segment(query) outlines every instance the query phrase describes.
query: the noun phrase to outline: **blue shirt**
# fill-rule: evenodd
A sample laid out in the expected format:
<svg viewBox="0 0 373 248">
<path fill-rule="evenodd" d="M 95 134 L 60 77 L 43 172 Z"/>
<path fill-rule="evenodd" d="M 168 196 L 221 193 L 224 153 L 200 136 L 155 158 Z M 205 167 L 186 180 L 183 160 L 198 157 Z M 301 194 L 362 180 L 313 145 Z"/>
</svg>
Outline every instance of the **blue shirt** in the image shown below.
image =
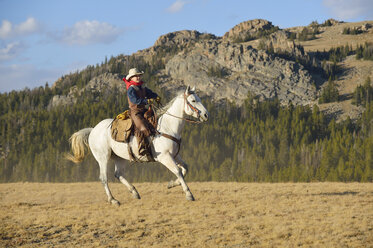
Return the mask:
<svg viewBox="0 0 373 248">
<path fill-rule="evenodd" d="M 146 105 L 148 102 L 147 98 L 148 99 L 152 98 L 156 98 L 158 95 L 146 87 L 145 88 L 145 95 L 147 99 L 137 96 L 136 90 L 135 87 L 131 86 L 130 86 L 127 91 L 127 94 L 129 99 L 133 104 L 140 105 Z M 141 88 L 143 86 L 136 86 L 139 87 L 141 91 Z"/>
</svg>

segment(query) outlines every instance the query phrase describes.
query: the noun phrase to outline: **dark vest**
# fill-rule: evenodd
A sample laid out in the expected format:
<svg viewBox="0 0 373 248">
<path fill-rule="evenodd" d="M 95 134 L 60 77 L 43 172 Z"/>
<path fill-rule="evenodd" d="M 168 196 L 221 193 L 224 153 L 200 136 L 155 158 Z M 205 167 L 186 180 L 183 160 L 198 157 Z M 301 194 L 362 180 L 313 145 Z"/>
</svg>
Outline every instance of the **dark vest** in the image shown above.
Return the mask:
<svg viewBox="0 0 373 248">
<path fill-rule="evenodd" d="M 144 111 L 146 110 L 145 105 L 142 104 L 138 105 L 131 102 L 129 98 L 128 97 L 129 108 L 134 111 Z M 136 94 L 139 98 L 145 99 L 146 93 L 145 88 L 140 86 L 140 87 L 133 85 L 129 86 L 135 88 Z"/>
</svg>

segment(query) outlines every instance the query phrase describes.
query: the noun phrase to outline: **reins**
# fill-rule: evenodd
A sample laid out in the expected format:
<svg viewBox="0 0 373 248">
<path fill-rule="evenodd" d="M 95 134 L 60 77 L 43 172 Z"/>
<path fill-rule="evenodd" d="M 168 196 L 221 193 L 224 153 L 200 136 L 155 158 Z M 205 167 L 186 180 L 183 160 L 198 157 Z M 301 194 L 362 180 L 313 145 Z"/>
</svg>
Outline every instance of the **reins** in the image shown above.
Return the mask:
<svg viewBox="0 0 373 248">
<path fill-rule="evenodd" d="M 167 112 L 164 114 L 166 114 L 173 117 L 184 120 L 191 123 L 198 124 L 203 123 L 200 121 L 191 119 L 183 117 L 179 117 L 171 114 Z"/>
<path fill-rule="evenodd" d="M 203 121 L 195 120 L 183 117 L 179 117 L 169 113 L 167 110 L 164 114 L 166 114 L 173 117 L 183 120 L 185 120 L 187 122 L 195 124 L 201 124 L 202 122 Z M 198 117 L 200 116 L 200 112 L 202 112 L 196 108 L 191 104 L 190 103 L 187 99 L 187 98 L 189 95 L 184 94 L 184 105 L 185 107 L 185 102 L 192 110 L 192 111 L 197 113 Z M 152 105 L 152 107 L 159 110 L 161 108 L 159 108 L 154 105 Z M 160 103 L 158 104 L 162 107 L 165 107 Z"/>
</svg>

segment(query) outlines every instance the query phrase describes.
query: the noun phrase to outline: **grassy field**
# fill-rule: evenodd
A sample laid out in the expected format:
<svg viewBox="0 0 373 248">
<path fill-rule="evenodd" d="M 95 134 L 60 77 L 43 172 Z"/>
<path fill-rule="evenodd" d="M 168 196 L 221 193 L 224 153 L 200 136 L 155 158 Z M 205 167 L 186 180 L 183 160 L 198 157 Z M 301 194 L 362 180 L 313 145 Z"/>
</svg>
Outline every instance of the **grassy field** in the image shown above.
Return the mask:
<svg viewBox="0 0 373 248">
<path fill-rule="evenodd" d="M 298 184 L 288 183 L 276 184 L 242 183 L 188 183 L 196 198 L 195 202 L 187 202 L 181 188 L 166 189 L 166 183 L 147 183 L 135 184 L 142 198 L 141 200 L 132 199 L 124 186 L 118 183 L 110 184 L 114 196 L 123 204 L 119 207 L 107 204 L 103 188 L 99 182 L 91 183 L 57 184 L 20 183 L 12 184 L 0 184 L 0 247 L 299 247 L 373 247 L 373 184 L 349 183 L 320 183 Z"/>
</svg>

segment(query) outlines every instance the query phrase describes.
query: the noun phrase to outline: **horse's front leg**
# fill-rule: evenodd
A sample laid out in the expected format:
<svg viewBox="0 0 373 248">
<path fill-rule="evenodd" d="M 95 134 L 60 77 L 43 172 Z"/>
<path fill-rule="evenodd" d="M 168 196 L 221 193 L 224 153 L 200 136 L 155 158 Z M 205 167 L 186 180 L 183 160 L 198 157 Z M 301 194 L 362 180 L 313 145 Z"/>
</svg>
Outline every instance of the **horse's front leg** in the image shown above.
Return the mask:
<svg viewBox="0 0 373 248">
<path fill-rule="evenodd" d="M 194 201 L 194 198 L 191 192 L 184 179 L 182 171 L 178 165 L 177 161 L 168 153 L 167 153 L 159 156 L 159 162 L 160 162 L 166 166 L 170 171 L 176 175 L 177 179 L 180 183 L 184 192 L 185 192 L 187 200 Z"/>
<path fill-rule="evenodd" d="M 181 170 L 181 172 L 184 179 L 188 171 L 188 166 L 182 159 L 180 155 L 177 155 L 175 159 L 176 163 L 177 161 L 177 165 Z M 168 189 L 178 186 L 182 184 L 178 178 L 174 180 L 171 180 L 168 184 Z"/>
</svg>

